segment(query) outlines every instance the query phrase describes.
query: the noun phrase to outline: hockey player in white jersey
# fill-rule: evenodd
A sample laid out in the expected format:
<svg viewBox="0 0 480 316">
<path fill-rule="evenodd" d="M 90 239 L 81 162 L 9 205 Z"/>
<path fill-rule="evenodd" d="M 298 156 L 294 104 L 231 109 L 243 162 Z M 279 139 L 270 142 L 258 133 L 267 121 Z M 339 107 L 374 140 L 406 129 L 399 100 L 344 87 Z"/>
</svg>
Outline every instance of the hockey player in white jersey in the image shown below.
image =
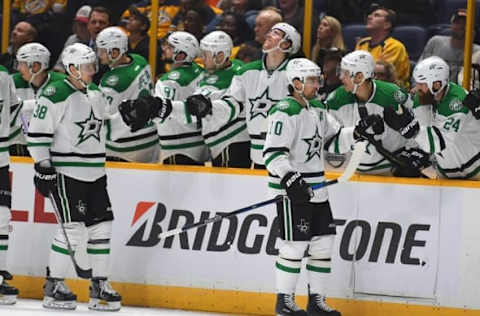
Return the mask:
<svg viewBox="0 0 480 316">
<path fill-rule="evenodd" d="M 466 90 L 454 83 L 449 81 L 449 66 L 445 61 L 435 55 L 417 63 L 413 73 L 416 94 L 413 108 L 414 116 L 409 109 L 402 107 L 397 111 L 386 109 L 384 118 L 387 125 L 398 131 L 400 135 L 417 143 L 420 150 L 416 155 L 422 155 L 422 153 L 432 154 L 436 163 L 434 165 L 440 177 L 449 178 L 480 179 L 480 121 L 475 118 L 471 110 L 461 102 L 466 98 Z M 424 104 L 419 99 L 426 100 L 430 99 L 432 104 Z"/>
<path fill-rule="evenodd" d="M 182 101 L 194 93 L 198 83 L 201 80 L 204 69 L 193 61 L 199 54 L 199 44 L 196 38 L 190 33 L 179 31 L 171 34 L 167 40 L 168 47 L 173 59 L 172 69 L 161 77 L 157 82 L 155 88 L 155 96 L 164 100 L 177 101 Z M 185 124 L 183 120 L 178 120 L 176 116 L 170 116 L 163 120 L 155 119 L 160 140 L 161 150 L 161 158 L 165 164 L 173 164 L 204 165 L 204 162 L 209 159 L 208 150 L 204 142 L 199 126 L 195 123 Z M 186 109 L 184 103 L 175 103 L 175 107 L 180 106 L 183 111 Z"/>
<path fill-rule="evenodd" d="M 108 66 L 109 70 L 102 76 L 99 87 L 109 102 L 109 113 L 111 117 L 107 122 L 107 156 L 135 162 L 158 162 L 160 149 L 156 127 L 153 123 L 133 133 L 131 132 L 129 127 L 124 124 L 118 112 L 118 106 L 122 101 L 136 99 L 141 96 L 151 96 L 153 92 L 153 84 L 150 66 L 143 56 L 135 54 L 128 54 L 128 38 L 124 31 L 117 27 L 108 27 L 100 32 L 96 37 L 97 54 L 101 63 Z"/>
<path fill-rule="evenodd" d="M 0 96 L 1 100 L 0 105 L 0 304 L 15 304 L 18 293 L 18 289 L 8 284 L 7 280 L 11 280 L 12 276 L 7 270 L 7 254 L 9 246 L 9 229 L 11 217 L 11 188 L 9 174 L 9 155 L 8 148 L 9 144 L 8 140 L 10 131 L 10 111 L 17 106 L 18 100 L 15 94 L 15 90 L 13 81 L 5 67 L 0 66 Z"/>
<path fill-rule="evenodd" d="M 11 114 L 12 118 L 11 127 L 10 144 L 17 144 L 26 145 L 26 140 L 23 133 L 21 132 L 23 125 L 28 125 L 32 115 L 36 100 L 41 94 L 47 85 L 55 81 L 65 79 L 66 75 L 48 70 L 50 59 L 50 52 L 46 47 L 39 43 L 27 43 L 19 48 L 16 55 L 17 65 L 18 72 L 12 75 L 15 86 L 17 96 L 20 100 L 19 106 L 14 109 Z"/>
<path fill-rule="evenodd" d="M 92 269 L 89 308 L 97 310 L 120 310 L 121 296 L 113 290 L 107 278 L 108 274 L 113 213 L 106 186 L 105 159 L 105 130 L 104 121 L 108 104 L 103 94 L 92 81 L 96 68 L 96 56 L 92 49 L 85 45 L 77 43 L 67 47 L 64 51 L 62 60 L 69 78 L 51 84 L 46 87 L 37 102 L 28 132 L 28 148 L 35 162 L 34 184 L 37 190 L 45 197 L 53 195 L 68 239 L 73 249 L 77 249 L 86 228 L 88 235 L 87 252 Z M 66 239 L 59 226 L 55 235 L 50 252 L 44 294 L 43 306 L 47 308 L 72 309 L 76 308 L 76 295 L 72 293 L 64 282 L 64 278 L 71 263 Z"/>
<path fill-rule="evenodd" d="M 343 57 L 341 62 L 340 77 L 343 85 L 334 91 L 327 97 L 326 104 L 329 112 L 345 127 L 352 127 L 360 120 L 371 114 L 377 114 L 383 117 L 384 108 L 388 108 L 392 107 L 396 109 L 401 105 L 411 107 L 413 102 L 409 96 L 401 88 L 394 84 L 378 80 L 374 80 L 374 71 L 375 63 L 371 54 L 365 51 L 355 51 Z M 358 169 L 359 172 L 374 174 L 391 174 L 392 168 L 392 164 L 376 151 L 375 146 L 369 145 Z M 390 128 L 386 127 L 383 135 L 378 135 L 376 140 L 379 140 L 385 149 L 396 154 L 400 154 L 402 152 L 406 142 L 397 132 Z M 335 143 L 331 143 L 329 150 L 334 152 Z"/>
<path fill-rule="evenodd" d="M 276 23 L 266 35 L 266 39 L 263 45 L 263 59 L 242 66 L 234 77 L 228 90 L 222 98 L 211 102 L 206 98 L 195 98 L 199 108 L 210 107 L 213 117 L 224 119 L 224 125 L 239 117 L 246 116 L 247 127 L 251 142 L 250 155 L 255 168 L 264 168 L 262 152 L 266 135 L 266 120 L 268 112 L 274 104 L 288 95 L 287 80 L 285 73 L 286 66 L 292 55 L 298 52 L 301 44 L 301 37 L 294 27 L 286 23 Z"/>
<path fill-rule="evenodd" d="M 278 101 L 270 111 L 268 117 L 268 129 L 263 154 L 269 174 L 269 188 L 273 195 L 288 195 L 276 205 L 279 218 L 281 244 L 279 248 L 279 255 L 275 264 L 277 293 L 276 314 L 283 316 L 337 316 L 341 314 L 326 304 L 327 284 L 331 269 L 332 248 L 336 231 L 328 199 L 328 193 L 326 187 L 312 192 L 311 185 L 325 181 L 323 155 L 324 147 L 328 147 L 329 139 L 336 139 L 337 147 L 342 154 L 349 151 L 359 131 L 371 133 L 376 130 L 381 135 L 383 122 L 378 115 L 371 115 L 354 128 L 343 128 L 324 108 L 323 104 L 316 98 L 323 79 L 320 68 L 310 60 L 303 58 L 291 59 L 286 70 L 291 96 Z M 298 307 L 295 302 L 295 291 L 302 264 L 302 259 L 307 248 L 310 255 L 306 264 L 309 287 L 309 298 L 306 312 Z"/>
</svg>

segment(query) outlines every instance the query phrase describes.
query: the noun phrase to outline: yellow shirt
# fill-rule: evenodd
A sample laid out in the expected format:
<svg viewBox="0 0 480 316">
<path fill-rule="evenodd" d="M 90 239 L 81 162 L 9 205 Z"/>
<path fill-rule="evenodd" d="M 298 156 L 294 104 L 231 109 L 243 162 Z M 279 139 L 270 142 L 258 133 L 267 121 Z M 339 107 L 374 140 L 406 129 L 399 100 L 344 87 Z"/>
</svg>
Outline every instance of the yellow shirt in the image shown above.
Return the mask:
<svg viewBox="0 0 480 316">
<path fill-rule="evenodd" d="M 157 38 L 160 39 L 164 37 L 169 31 L 173 30 L 171 23 L 173 19 L 177 14 L 180 10 L 180 6 L 170 5 L 160 5 L 158 12 L 158 21 Z M 147 16 L 151 20 L 151 6 L 144 7 L 138 7 L 139 11 Z M 122 15 L 122 19 L 127 18 L 131 15 L 128 9 Z M 151 34 L 152 26 L 149 31 L 149 37 Z"/>
<path fill-rule="evenodd" d="M 409 89 L 410 65 L 409 57 L 404 45 L 399 41 L 390 36 L 382 42 L 372 47 L 370 45 L 371 37 L 367 37 L 362 39 L 356 44 L 355 50 L 364 50 L 371 53 L 375 61 L 379 60 L 383 60 L 390 63 L 395 67 L 397 79 L 403 88 Z"/>
<path fill-rule="evenodd" d="M 12 8 L 19 10 L 23 14 L 39 14 L 47 12 L 55 3 L 61 7 L 65 7 L 67 0 L 14 0 Z"/>
</svg>

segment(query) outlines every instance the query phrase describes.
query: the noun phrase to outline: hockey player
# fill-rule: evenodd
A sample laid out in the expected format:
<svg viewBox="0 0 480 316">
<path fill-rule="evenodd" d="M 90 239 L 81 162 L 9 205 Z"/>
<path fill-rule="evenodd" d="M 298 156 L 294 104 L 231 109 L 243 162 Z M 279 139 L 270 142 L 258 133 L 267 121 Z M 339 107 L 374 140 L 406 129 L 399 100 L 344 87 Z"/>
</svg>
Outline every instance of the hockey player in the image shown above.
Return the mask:
<svg viewBox="0 0 480 316">
<path fill-rule="evenodd" d="M 173 61 L 172 70 L 163 75 L 157 82 L 155 88 L 155 96 L 164 100 L 177 101 L 183 101 L 195 91 L 204 71 L 200 66 L 192 61 L 199 55 L 199 45 L 197 39 L 190 33 L 179 31 L 171 34 L 167 40 L 168 45 L 167 48 L 171 53 Z M 158 133 L 160 137 L 161 153 L 161 158 L 165 164 L 205 165 L 204 163 L 209 157 L 207 148 L 202 137 L 200 128 L 196 123 L 184 124 L 184 120 L 179 120 L 174 116 L 170 116 L 163 120 L 156 119 Z M 182 111 L 186 109 L 183 103 L 178 103 L 174 106 L 180 106 Z"/>
<path fill-rule="evenodd" d="M 408 139 L 415 140 L 421 150 L 429 154 L 433 154 L 436 162 L 435 166 L 440 176 L 446 178 L 480 178 L 480 133 L 480 121 L 476 120 L 470 109 L 462 104 L 467 92 L 461 87 L 449 81 L 449 67 L 445 61 L 435 55 L 417 63 L 413 73 L 416 95 L 413 109 L 415 116 L 406 108 L 402 107 L 397 112 L 391 109 L 385 110 L 385 122 L 392 128 L 398 131 L 400 135 Z M 425 100 L 432 101 L 427 105 Z"/>
<path fill-rule="evenodd" d="M 62 80 L 66 78 L 64 74 L 48 70 L 50 59 L 50 52 L 46 47 L 39 43 L 27 43 L 19 48 L 16 55 L 17 65 L 18 72 L 12 75 L 16 90 L 17 97 L 21 100 L 18 107 L 12 112 L 12 129 L 10 137 L 10 143 L 26 145 L 26 141 L 22 132 L 22 124 L 28 124 L 32 115 L 36 100 L 41 94 L 47 85 L 55 81 Z M 23 118 L 26 122 L 22 122 Z"/>
<path fill-rule="evenodd" d="M 328 110 L 343 126 L 348 127 L 354 126 L 359 120 L 364 118 L 371 114 L 377 114 L 383 117 L 383 110 L 387 107 L 393 107 L 396 109 L 399 105 L 412 106 L 412 100 L 401 88 L 394 84 L 373 79 L 375 63 L 370 53 L 363 51 L 355 51 L 343 57 L 341 63 L 340 76 L 343 86 L 339 87 L 328 96 L 326 103 Z M 383 157 L 374 147 L 369 145 L 358 169 L 359 172 L 374 174 L 391 174 L 392 164 Z M 380 141 L 384 148 L 391 152 L 401 153 L 406 142 L 397 132 L 387 127 L 382 135 L 378 135 L 376 140 Z M 330 146 L 329 151 L 335 152 L 335 141 Z"/>
<path fill-rule="evenodd" d="M 336 139 L 338 149 L 342 154 L 349 151 L 357 134 L 372 131 L 381 134 L 384 123 L 378 115 L 371 115 L 364 119 L 356 127 L 344 128 L 325 110 L 322 103 L 315 99 L 321 84 L 321 69 L 314 63 L 304 58 L 297 58 L 290 61 L 286 68 L 288 86 L 291 96 L 280 100 L 270 111 L 268 117 L 268 129 L 263 154 L 269 174 L 269 188 L 274 195 L 288 195 L 277 205 L 280 227 L 280 238 L 282 239 L 276 264 L 277 301 L 275 310 L 277 315 L 286 316 L 294 315 L 299 316 L 307 315 L 314 316 L 337 316 L 341 314 L 326 304 L 327 283 L 331 268 L 331 253 L 336 231 L 328 199 L 328 193 L 325 187 L 314 192 L 310 186 L 325 181 L 323 157 L 323 149 L 330 139 Z M 298 307 L 295 302 L 295 291 L 302 264 L 302 259 L 307 248 L 310 256 L 306 264 L 309 287 L 309 298 L 306 312 Z"/>
<path fill-rule="evenodd" d="M 64 226 L 69 241 L 75 250 L 82 240 L 85 227 L 88 233 L 87 251 L 92 269 L 89 309 L 119 311 L 121 296 L 111 286 L 107 278 L 113 215 L 106 186 L 105 161 L 105 133 L 104 120 L 108 104 L 102 93 L 92 81 L 96 68 L 96 56 L 92 49 L 85 45 L 78 43 L 66 47 L 62 59 L 68 78 L 48 85 L 38 100 L 28 131 L 28 148 L 35 162 L 34 184 L 37 190 L 45 197 L 53 196 L 61 214 L 60 225 Z M 64 282 L 64 278 L 71 263 L 64 235 L 59 227 L 55 235 L 50 252 L 44 295 L 43 306 L 47 308 L 76 309 L 76 295 L 72 293 Z"/>
<path fill-rule="evenodd" d="M 150 66 L 143 56 L 128 53 L 128 38 L 124 31 L 117 27 L 108 27 L 100 32 L 96 37 L 97 54 L 101 63 L 108 66 L 109 70 L 102 77 L 99 87 L 109 102 L 109 112 L 111 119 L 107 121 L 107 155 L 129 161 L 142 162 L 159 162 L 159 145 L 157 132 L 153 122 L 132 134 L 129 127 L 124 124 L 118 112 L 118 105 L 125 100 L 136 99 L 140 96 L 150 96 L 153 92 L 153 84 Z"/>
<path fill-rule="evenodd" d="M 15 95 L 15 90 L 13 81 L 5 67 L 0 66 L 0 97 L 2 100 L 0 108 L 0 304 L 15 304 L 18 293 L 18 289 L 8 284 L 7 280 L 11 280 L 12 276 L 7 270 L 7 255 L 9 240 L 9 228 L 11 216 L 11 188 L 9 176 L 9 165 L 8 138 L 10 130 L 10 113 L 11 109 L 16 107 L 18 103 L 17 99 Z"/>
<path fill-rule="evenodd" d="M 286 23 L 276 23 L 266 35 L 266 39 L 263 45 L 263 59 L 244 65 L 235 75 L 228 90 L 222 98 L 212 102 L 207 98 L 193 98 L 189 100 L 194 104 L 186 105 L 208 110 L 202 111 L 205 115 L 211 112 L 214 118 L 225 118 L 223 124 L 227 124 L 239 117 L 246 117 L 248 131 L 251 141 L 250 156 L 256 168 L 264 168 L 262 152 L 266 135 L 266 120 L 268 112 L 274 104 L 288 95 L 287 80 L 285 73 L 286 66 L 292 55 L 298 52 L 301 44 L 300 35 L 293 26 Z"/>
</svg>

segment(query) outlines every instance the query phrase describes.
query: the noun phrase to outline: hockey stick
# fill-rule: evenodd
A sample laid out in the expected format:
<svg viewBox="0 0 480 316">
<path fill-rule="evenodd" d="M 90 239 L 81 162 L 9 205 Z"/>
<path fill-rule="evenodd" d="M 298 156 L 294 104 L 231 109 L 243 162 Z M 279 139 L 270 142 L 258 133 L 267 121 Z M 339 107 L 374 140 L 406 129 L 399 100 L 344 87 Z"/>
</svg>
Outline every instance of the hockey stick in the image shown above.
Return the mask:
<svg viewBox="0 0 480 316">
<path fill-rule="evenodd" d="M 178 234 L 191 229 L 201 227 L 214 222 L 220 221 L 224 219 L 274 203 L 283 199 L 282 194 L 274 198 L 250 205 L 251 206 L 244 207 L 223 215 L 215 215 L 215 216 L 196 223 L 191 224 L 161 233 L 158 237 L 161 239 Z M 312 186 L 314 190 L 332 185 L 334 184 L 348 181 L 353 175 L 359 164 L 366 147 L 367 143 L 366 141 L 360 141 L 356 143 L 348 165 L 342 175 L 336 179 L 320 183 Z"/>
<path fill-rule="evenodd" d="M 62 230 L 64 237 L 65 238 L 68 250 L 68 253 L 71 259 L 78 277 L 85 279 L 90 279 L 92 276 L 92 269 L 88 269 L 86 270 L 81 268 L 76 261 L 75 257 L 74 256 L 74 252 L 71 246 L 71 245 L 61 218 L 60 212 L 56 203 L 52 192 L 49 193 L 49 198 L 53 207 L 56 219 Z"/>
</svg>

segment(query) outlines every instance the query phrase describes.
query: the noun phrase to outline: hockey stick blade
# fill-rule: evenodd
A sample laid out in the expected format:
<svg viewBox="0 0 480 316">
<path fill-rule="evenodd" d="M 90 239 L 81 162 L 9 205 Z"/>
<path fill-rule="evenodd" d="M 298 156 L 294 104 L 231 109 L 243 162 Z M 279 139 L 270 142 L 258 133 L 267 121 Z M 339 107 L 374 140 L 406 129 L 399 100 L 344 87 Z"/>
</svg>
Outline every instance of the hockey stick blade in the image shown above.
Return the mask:
<svg viewBox="0 0 480 316">
<path fill-rule="evenodd" d="M 226 218 L 258 208 L 280 201 L 283 197 L 280 195 L 272 199 L 263 201 L 231 212 L 224 215 L 215 215 L 215 216 L 204 220 L 200 222 L 188 225 L 161 233 L 158 238 L 162 239 L 175 235 L 176 235 L 193 228 L 197 228 L 215 222 L 220 221 Z M 342 182 L 346 182 L 352 177 L 360 162 L 365 150 L 367 143 L 366 141 L 358 141 L 355 146 L 348 165 L 343 174 L 339 178 L 312 186 L 313 190 Z"/>
<path fill-rule="evenodd" d="M 74 256 L 74 252 L 72 248 L 66 232 L 65 228 L 61 219 L 60 212 L 56 203 L 52 192 L 49 192 L 49 198 L 53 207 L 54 211 L 57 221 L 61 228 L 67 245 L 68 251 L 68 253 L 71 259 L 78 277 L 85 279 L 90 279 L 92 276 L 92 269 L 82 269 L 78 264 Z"/>
</svg>

